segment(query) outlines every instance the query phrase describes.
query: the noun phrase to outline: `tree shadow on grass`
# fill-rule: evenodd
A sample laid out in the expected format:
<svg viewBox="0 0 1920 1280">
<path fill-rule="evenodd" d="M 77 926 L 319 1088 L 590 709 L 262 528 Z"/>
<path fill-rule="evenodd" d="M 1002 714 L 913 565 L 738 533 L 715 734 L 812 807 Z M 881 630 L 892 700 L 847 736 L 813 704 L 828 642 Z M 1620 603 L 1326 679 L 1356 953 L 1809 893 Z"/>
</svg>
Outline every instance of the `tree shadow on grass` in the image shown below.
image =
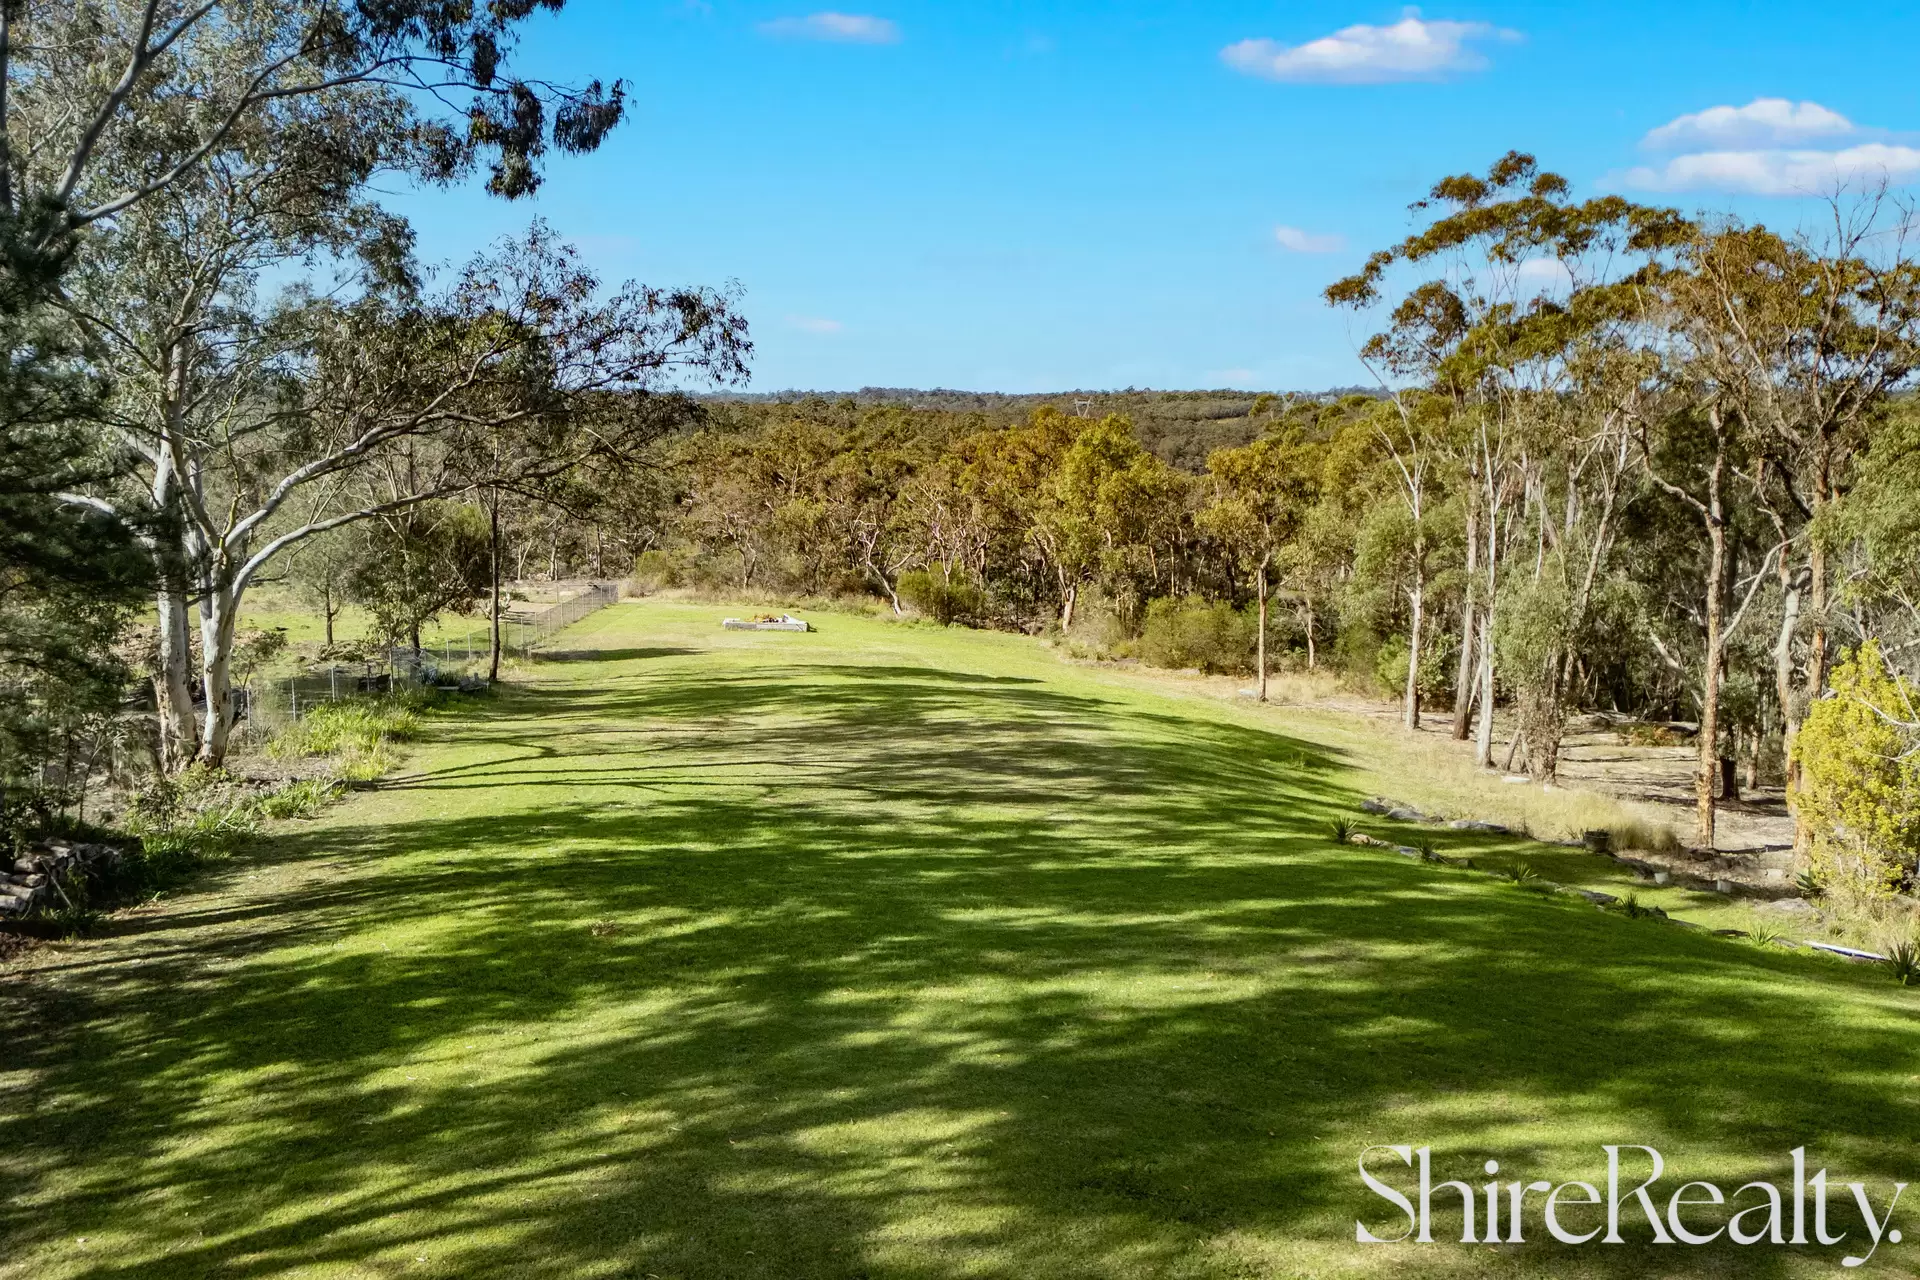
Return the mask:
<svg viewBox="0 0 1920 1280">
<path fill-rule="evenodd" d="M 616 649 L 591 649 L 540 650 L 531 655 L 536 664 L 555 663 L 647 661 L 664 658 L 693 656 L 701 651 L 683 646 L 648 646 Z"/>
<path fill-rule="evenodd" d="M 1352 1161 L 1367 1142 L 1426 1142 L 1461 1175 L 1491 1157 L 1528 1176 L 1594 1179 L 1599 1142 L 1651 1142 L 1698 1176 L 1778 1176 L 1787 1149 L 1808 1142 L 1849 1178 L 1897 1177 L 1920 1125 L 1901 1082 L 1918 1068 L 1907 999 L 1866 979 L 1328 841 L 1324 821 L 1354 806 L 1338 757 L 1281 735 L 1043 684 L 845 663 L 520 690 L 445 730 L 456 752 L 389 782 L 422 815 L 359 823 L 354 808 L 265 848 L 250 864 L 311 871 L 287 897 L 140 917 L 107 953 L 8 993 L 5 1252 L 89 1276 L 265 1276 L 303 1267 L 511 1276 L 1226 1276 L 1353 1268 L 1496 1275 L 1642 1275 L 1651 1267 L 1785 1274 L 1787 1251 L 1417 1247 L 1369 1252 L 1350 1244 L 1354 1217 L 1393 1218 L 1359 1186 Z M 109 1245 L 98 1253 L 59 1252 L 78 1235 Z"/>
</svg>

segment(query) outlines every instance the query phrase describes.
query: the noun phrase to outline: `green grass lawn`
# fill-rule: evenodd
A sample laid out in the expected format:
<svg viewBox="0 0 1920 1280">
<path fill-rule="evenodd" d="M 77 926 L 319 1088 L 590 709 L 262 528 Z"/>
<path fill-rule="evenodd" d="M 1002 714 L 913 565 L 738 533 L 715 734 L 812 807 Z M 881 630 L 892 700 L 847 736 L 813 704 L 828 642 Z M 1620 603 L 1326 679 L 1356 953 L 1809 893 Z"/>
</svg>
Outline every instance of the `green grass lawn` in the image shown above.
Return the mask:
<svg viewBox="0 0 1920 1280">
<path fill-rule="evenodd" d="M 1601 1143 L 1652 1143 L 1688 1178 L 1782 1177 L 1793 1146 L 1876 1195 L 1915 1175 L 1920 997 L 1870 970 L 1721 939 L 1329 840 L 1325 826 L 1379 786 L 1381 766 L 1297 719 L 1062 662 L 1026 639 L 826 614 L 816 635 L 721 633 L 721 608 L 644 602 L 595 614 L 517 689 L 440 721 L 387 785 L 274 835 L 170 900 L 116 920 L 107 937 L 44 952 L 0 989 L 0 1277 L 1079 1277 L 1912 1275 L 1920 1222 L 1859 1272 L 1840 1270 L 1841 1248 L 1558 1246 L 1482 1246 L 1354 1245 L 1357 1215 L 1389 1231 L 1395 1215 L 1360 1186 L 1354 1159 L 1370 1143 L 1431 1144 L 1439 1176 L 1485 1181 L 1480 1162 L 1556 1182 L 1605 1174 Z M 1483 857 L 1579 857 L 1448 833 L 1439 844 Z"/>
</svg>

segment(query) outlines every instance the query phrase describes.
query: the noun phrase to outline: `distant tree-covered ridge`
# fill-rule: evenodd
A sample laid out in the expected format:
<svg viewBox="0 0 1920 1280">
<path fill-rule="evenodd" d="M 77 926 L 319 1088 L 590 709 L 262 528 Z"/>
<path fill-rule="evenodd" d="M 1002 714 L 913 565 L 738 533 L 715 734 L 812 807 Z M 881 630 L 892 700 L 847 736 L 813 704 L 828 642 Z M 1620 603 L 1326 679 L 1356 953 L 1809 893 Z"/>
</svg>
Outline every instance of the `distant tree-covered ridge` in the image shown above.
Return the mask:
<svg viewBox="0 0 1920 1280">
<path fill-rule="evenodd" d="M 1130 419 L 1140 442 L 1167 463 L 1195 475 L 1205 471 L 1207 455 L 1217 448 L 1244 446 L 1258 436 L 1268 411 L 1297 403 L 1330 404 L 1354 395 L 1373 397 L 1381 394 L 1377 387 L 1344 387 L 1313 391 L 1253 391 L 1230 389 L 1161 390 L 1129 388 L 1121 390 L 1068 390 L 1040 393 L 1012 393 L 868 386 L 852 392 L 790 390 L 760 393 L 718 392 L 710 400 L 745 405 L 843 404 L 856 409 L 885 407 L 981 416 L 982 425 L 1003 426 L 1026 420 L 1037 409 L 1052 408 L 1066 414 L 1098 418 L 1116 414 Z"/>
</svg>

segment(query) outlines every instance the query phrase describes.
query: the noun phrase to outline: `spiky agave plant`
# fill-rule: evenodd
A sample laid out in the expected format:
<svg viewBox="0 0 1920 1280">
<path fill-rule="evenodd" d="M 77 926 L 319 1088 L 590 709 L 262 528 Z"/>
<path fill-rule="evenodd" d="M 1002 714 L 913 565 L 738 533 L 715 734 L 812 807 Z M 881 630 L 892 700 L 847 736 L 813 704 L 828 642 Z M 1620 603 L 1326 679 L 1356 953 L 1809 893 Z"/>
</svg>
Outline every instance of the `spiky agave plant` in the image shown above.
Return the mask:
<svg viewBox="0 0 1920 1280">
<path fill-rule="evenodd" d="M 1903 941 L 1893 945 L 1890 949 L 1885 963 L 1894 979 L 1904 985 L 1913 985 L 1920 980 L 1920 947 L 1912 941 Z"/>
<path fill-rule="evenodd" d="M 1329 824 L 1329 832 L 1336 843 L 1344 845 L 1352 842 L 1352 838 L 1358 831 L 1357 825 L 1351 818 L 1341 817 L 1332 820 Z"/>
</svg>

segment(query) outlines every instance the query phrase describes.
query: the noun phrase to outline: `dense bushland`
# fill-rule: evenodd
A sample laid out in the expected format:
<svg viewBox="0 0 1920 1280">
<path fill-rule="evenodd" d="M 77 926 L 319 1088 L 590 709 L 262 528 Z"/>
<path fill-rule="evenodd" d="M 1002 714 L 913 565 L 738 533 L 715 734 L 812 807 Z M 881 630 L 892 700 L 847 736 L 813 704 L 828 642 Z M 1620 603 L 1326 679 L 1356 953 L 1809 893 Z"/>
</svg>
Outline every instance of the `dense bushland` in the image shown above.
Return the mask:
<svg viewBox="0 0 1920 1280">
<path fill-rule="evenodd" d="M 1228 441 L 1203 453 L 1163 432 L 1152 442 L 1097 397 L 1061 397 L 1008 422 L 998 401 L 967 407 L 924 394 L 709 405 L 705 423 L 666 442 L 649 543 L 650 582 L 753 592 L 865 594 L 937 619 L 1056 633 L 1084 648 L 1215 671 L 1265 673 L 1273 663 L 1332 669 L 1400 699 L 1409 728 L 1438 712 L 1486 765 L 1512 764 L 1551 781 L 1570 717 L 1592 710 L 1666 722 L 1697 746 L 1697 841 L 1711 845 L 1718 807 L 1752 785 L 1784 782 L 1797 809 L 1808 877 L 1841 876 L 1827 849 L 1868 847 L 1902 874 L 1866 878 L 1889 889 L 1911 878 L 1916 851 L 1865 828 L 1832 791 L 1864 785 L 1870 769 L 1831 762 L 1828 700 L 1851 705 L 1834 667 L 1857 650 L 1896 670 L 1914 652 L 1920 420 L 1909 395 L 1920 354 L 1920 272 L 1901 246 L 1901 210 L 1871 198 L 1841 209 L 1829 236 L 1796 236 L 1604 198 L 1576 204 L 1561 179 L 1512 154 L 1484 174 L 1445 179 L 1422 206 L 1428 224 L 1328 290 L 1328 302 L 1376 314 L 1383 326 L 1362 353 L 1381 378 L 1376 394 L 1258 397 L 1235 426 L 1213 417 L 1191 438 Z M 1875 705 L 1891 761 L 1920 716 L 1885 696 Z M 1495 708 L 1514 729 L 1495 743 Z"/>
</svg>

